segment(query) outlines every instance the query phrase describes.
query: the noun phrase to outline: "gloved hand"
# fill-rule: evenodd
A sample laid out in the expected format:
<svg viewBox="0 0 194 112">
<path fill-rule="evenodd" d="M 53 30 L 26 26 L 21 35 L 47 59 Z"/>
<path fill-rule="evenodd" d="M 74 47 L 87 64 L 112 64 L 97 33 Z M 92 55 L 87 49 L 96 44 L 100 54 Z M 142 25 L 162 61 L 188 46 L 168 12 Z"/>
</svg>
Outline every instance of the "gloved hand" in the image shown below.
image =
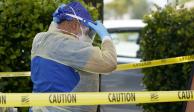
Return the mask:
<svg viewBox="0 0 194 112">
<path fill-rule="evenodd" d="M 88 22 L 89 27 L 93 29 L 95 31 L 96 31 L 99 36 L 100 36 L 101 40 L 103 40 L 106 36 L 110 36 L 110 35 L 107 30 L 104 26 L 99 20 L 98 22 L 97 20 L 96 25 L 90 22 Z"/>
</svg>

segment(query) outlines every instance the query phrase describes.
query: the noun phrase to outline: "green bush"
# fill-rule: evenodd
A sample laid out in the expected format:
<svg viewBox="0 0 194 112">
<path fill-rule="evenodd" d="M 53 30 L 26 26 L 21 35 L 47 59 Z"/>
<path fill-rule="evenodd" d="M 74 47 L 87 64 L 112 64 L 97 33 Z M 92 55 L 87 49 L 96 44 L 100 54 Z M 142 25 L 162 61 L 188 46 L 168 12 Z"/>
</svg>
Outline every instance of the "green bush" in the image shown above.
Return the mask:
<svg viewBox="0 0 194 112">
<path fill-rule="evenodd" d="M 46 31 L 52 19 L 52 14 L 58 6 L 59 4 L 68 2 L 71 0 L 0 0 L 0 60 L 1 58 L 0 65 L 0 72 L 21 71 L 29 71 L 30 69 L 30 54 L 32 41 L 35 35 L 39 32 Z M 0 80 L 0 91 L 7 92 L 31 92 L 31 85 L 29 79 L 30 78 L 5 78 Z M 96 19 L 97 19 L 99 15 L 98 14 L 98 10 L 90 5 L 85 5 L 82 0 L 79 1 L 84 4 L 90 12 L 95 20 Z"/>
<path fill-rule="evenodd" d="M 153 12 L 149 15 L 145 16 L 144 21 L 148 24 L 144 29 L 142 33 L 142 38 L 140 43 L 140 47 L 141 55 L 143 61 L 158 59 L 168 58 L 173 57 L 189 55 L 194 55 L 194 9 L 179 9 L 177 10 L 172 7 L 168 6 L 163 9 L 158 9 L 158 11 Z M 144 76 L 143 81 L 148 91 L 171 90 L 183 90 L 187 89 L 187 84 L 189 80 L 189 75 L 191 71 L 191 67 L 192 63 L 179 64 L 162 66 L 143 69 Z M 144 109 L 144 112 L 180 112 L 182 108 L 182 103 L 157 103 L 153 104 L 146 104 L 142 105 Z"/>
<path fill-rule="evenodd" d="M 46 31 L 52 20 L 52 14 L 61 3 L 67 3 L 74 0 L 0 0 L 0 61 L 0 72 L 23 71 L 30 71 L 30 59 L 32 41 L 37 32 L 38 33 L 44 31 Z M 1 78 L 0 81 L 0 92 L 31 92 L 32 90 L 32 85 L 29 77 L 22 78 L 20 77 L 18 78 Z M 90 12 L 93 17 L 94 21 L 95 20 L 100 17 L 97 8 L 93 7 L 91 3 L 89 3 L 85 4 L 82 0 L 76 0 L 81 2 Z"/>
</svg>

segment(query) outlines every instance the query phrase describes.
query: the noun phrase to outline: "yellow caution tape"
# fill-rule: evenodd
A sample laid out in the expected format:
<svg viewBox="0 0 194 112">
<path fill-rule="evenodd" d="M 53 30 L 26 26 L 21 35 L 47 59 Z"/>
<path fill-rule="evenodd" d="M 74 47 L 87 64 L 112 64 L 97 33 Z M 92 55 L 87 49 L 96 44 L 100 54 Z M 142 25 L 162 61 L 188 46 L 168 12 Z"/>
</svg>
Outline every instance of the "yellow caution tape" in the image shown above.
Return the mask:
<svg viewBox="0 0 194 112">
<path fill-rule="evenodd" d="M 23 77 L 30 76 L 31 72 L 0 72 L 0 77 Z"/>
<path fill-rule="evenodd" d="M 86 105 L 99 105 L 110 104 L 128 104 L 145 103 L 166 102 L 170 102 L 189 101 L 193 101 L 194 99 L 194 91 L 190 91 L 184 90 L 186 91 L 160 91 L 140 92 L 99 92 L 101 93 L 96 92 L 76 93 L 0 93 L 0 107 L 19 107 L 40 106 L 67 106 Z"/>
<path fill-rule="evenodd" d="M 167 65 L 181 63 L 191 62 L 194 61 L 194 55 L 189 55 L 191 56 L 184 56 L 172 58 L 161 59 L 157 60 L 147 61 L 137 63 L 123 64 L 118 65 L 116 71 L 120 71 L 124 70 L 135 69 L 144 68 L 158 66 Z M 30 72 L 0 72 L 0 77 L 15 77 L 30 76 Z"/>
<path fill-rule="evenodd" d="M 158 66 L 167 65 L 181 63 L 191 62 L 194 61 L 194 55 L 189 55 L 191 56 L 184 56 L 172 58 L 160 59 L 158 60 L 146 61 L 138 63 L 122 64 L 118 65 L 116 71 L 126 70 L 133 69 L 144 68 Z"/>
</svg>

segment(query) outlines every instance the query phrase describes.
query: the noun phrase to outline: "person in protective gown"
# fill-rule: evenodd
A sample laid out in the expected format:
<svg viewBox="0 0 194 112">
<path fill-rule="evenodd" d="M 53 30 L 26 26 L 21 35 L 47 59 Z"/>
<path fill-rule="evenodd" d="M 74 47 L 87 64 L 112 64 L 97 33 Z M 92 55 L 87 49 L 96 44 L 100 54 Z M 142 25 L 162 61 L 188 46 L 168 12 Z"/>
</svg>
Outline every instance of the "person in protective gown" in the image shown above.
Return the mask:
<svg viewBox="0 0 194 112">
<path fill-rule="evenodd" d="M 115 70 L 117 65 L 116 52 L 115 48 L 112 42 L 109 34 L 103 25 L 99 21 L 93 22 L 92 18 L 86 9 L 78 2 L 72 2 L 67 5 L 63 4 L 57 8 L 57 9 L 53 14 L 53 20 L 47 32 L 38 33 L 35 37 L 33 41 L 31 53 L 31 79 L 33 83 L 33 93 L 56 92 L 99 92 L 99 73 L 107 73 L 111 72 Z M 98 106 L 53 106 L 37 107 L 33 106 L 29 111 L 34 112 L 96 112 Z M 94 31 L 99 35 L 102 41 L 101 48 L 92 45 Z M 84 22 L 76 17 L 84 18 L 83 19 L 89 22 Z"/>
</svg>

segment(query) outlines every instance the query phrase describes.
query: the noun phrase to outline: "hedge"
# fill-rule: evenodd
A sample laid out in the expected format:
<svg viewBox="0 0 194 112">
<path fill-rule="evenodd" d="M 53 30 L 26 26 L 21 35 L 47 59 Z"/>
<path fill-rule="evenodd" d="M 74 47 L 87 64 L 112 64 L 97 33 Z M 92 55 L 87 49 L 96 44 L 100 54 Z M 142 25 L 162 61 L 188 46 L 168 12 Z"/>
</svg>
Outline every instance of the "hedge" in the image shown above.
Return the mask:
<svg viewBox="0 0 194 112">
<path fill-rule="evenodd" d="M 143 61 L 167 58 L 180 56 L 193 55 L 194 53 L 194 9 L 176 9 L 173 7 L 168 6 L 163 9 L 158 8 L 158 10 L 150 14 L 145 16 L 144 21 L 147 25 L 143 30 L 141 39 L 140 44 L 140 51 L 141 57 Z M 143 82 L 146 87 L 146 90 L 151 91 L 158 91 L 179 90 L 183 90 L 187 89 L 187 84 L 189 80 L 189 75 L 191 71 L 192 62 L 188 63 L 162 66 L 142 69 L 142 71 L 145 75 L 143 79 Z M 182 103 L 162 103 L 146 104 L 142 105 L 144 112 L 180 112 L 182 108 Z"/>
<path fill-rule="evenodd" d="M 40 32 L 45 31 L 47 30 L 52 20 L 52 14 L 61 3 L 67 3 L 73 1 L 77 1 L 75 0 L 0 0 L 0 61 L 0 72 L 25 71 L 30 71 L 30 57 L 32 41 L 35 35 Z M 32 84 L 29 77 L 22 78 L 20 77 L 18 78 L 1 78 L 0 81 L 0 92 L 32 92 Z M 93 7 L 91 3 L 85 3 L 81 0 L 76 0 L 81 2 L 88 9 L 92 16 L 94 20 L 98 19 L 99 17 L 99 11 L 97 8 Z"/>
</svg>

